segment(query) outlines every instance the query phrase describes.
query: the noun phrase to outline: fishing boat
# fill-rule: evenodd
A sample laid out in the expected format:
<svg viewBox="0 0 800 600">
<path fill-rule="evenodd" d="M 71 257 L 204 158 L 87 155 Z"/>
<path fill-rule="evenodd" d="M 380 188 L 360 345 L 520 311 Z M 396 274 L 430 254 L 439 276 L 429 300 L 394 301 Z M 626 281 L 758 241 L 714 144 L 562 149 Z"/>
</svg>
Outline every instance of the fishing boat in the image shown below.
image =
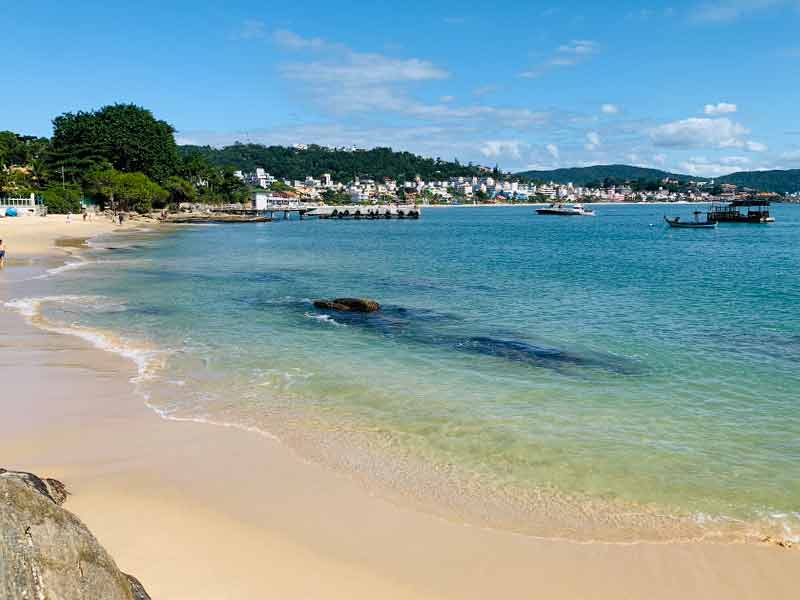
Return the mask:
<svg viewBox="0 0 800 600">
<path fill-rule="evenodd" d="M 543 215 L 577 216 L 594 216 L 595 214 L 593 210 L 584 208 L 581 204 L 567 204 L 553 203 L 546 207 L 536 209 L 536 213 Z"/>
<path fill-rule="evenodd" d="M 664 219 L 670 227 L 675 228 L 706 229 L 716 228 L 718 222 L 706 220 L 702 221 L 700 219 L 701 211 L 694 211 L 694 221 L 681 221 L 681 217 L 678 216 L 671 218 L 664 216 Z"/>
</svg>

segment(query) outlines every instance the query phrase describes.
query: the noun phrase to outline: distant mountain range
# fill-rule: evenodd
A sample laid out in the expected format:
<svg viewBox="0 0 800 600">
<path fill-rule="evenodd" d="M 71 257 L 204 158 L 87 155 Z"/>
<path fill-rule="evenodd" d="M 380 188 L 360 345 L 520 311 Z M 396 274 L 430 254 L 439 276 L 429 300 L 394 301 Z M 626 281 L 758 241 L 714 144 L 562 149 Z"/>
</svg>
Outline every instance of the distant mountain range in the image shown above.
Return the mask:
<svg viewBox="0 0 800 600">
<path fill-rule="evenodd" d="M 609 178 L 617 181 L 634 180 L 659 180 L 667 178 L 683 181 L 709 181 L 713 178 L 702 177 L 673 173 L 656 169 L 616 164 L 618 165 L 599 165 L 587 167 L 566 168 L 551 170 L 535 170 L 520 172 L 515 174 L 536 180 L 559 183 L 573 183 L 577 185 L 584 185 L 591 182 L 601 182 Z M 782 193 L 791 193 L 800 191 L 800 169 L 792 170 L 742 171 L 712 179 L 717 183 L 731 183 L 739 186 Z"/>
</svg>

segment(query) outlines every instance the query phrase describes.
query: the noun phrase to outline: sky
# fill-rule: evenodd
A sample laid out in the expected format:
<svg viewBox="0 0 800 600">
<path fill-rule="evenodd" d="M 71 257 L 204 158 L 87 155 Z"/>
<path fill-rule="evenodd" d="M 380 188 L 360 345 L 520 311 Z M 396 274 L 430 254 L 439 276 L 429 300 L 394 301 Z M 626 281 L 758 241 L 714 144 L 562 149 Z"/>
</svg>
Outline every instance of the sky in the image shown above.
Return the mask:
<svg viewBox="0 0 800 600">
<path fill-rule="evenodd" d="M 512 171 L 620 163 L 654 167 L 692 175 L 713 176 L 741 170 L 800 168 L 800 0 L 689 0 L 649 3 L 497 0 L 493 2 L 339 1 L 115 2 L 41 0 L 34 3 L 0 0 L 1 53 L 0 82 L 0 129 L 49 137 L 54 116 L 123 101 L 139 104 L 175 126 L 177 142 L 221 146 L 237 141 L 270 144 L 316 143 L 329 146 L 388 147 L 445 159 L 484 164 Z"/>
</svg>

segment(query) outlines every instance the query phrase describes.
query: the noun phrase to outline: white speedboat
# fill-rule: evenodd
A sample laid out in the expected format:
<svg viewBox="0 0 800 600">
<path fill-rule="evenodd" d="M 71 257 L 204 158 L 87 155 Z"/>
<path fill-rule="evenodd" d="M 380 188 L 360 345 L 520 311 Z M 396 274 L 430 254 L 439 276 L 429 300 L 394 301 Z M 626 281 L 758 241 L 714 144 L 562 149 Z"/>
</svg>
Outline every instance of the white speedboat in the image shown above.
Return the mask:
<svg viewBox="0 0 800 600">
<path fill-rule="evenodd" d="M 563 204 L 555 203 L 545 207 L 536 209 L 537 214 L 548 215 L 573 216 L 594 216 L 595 214 L 593 210 L 584 208 L 581 204 Z"/>
</svg>

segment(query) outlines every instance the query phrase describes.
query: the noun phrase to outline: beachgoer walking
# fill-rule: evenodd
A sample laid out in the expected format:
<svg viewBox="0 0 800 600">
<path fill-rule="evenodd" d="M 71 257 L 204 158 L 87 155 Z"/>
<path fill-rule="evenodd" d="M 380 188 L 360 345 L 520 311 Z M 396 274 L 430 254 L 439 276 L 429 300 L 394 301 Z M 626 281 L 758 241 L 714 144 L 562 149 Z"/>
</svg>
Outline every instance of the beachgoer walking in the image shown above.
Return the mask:
<svg viewBox="0 0 800 600">
<path fill-rule="evenodd" d="M 88 217 L 87 210 L 84 208 L 82 212 L 83 221 L 86 222 Z"/>
<path fill-rule="evenodd" d="M 66 221 L 68 224 L 71 223 L 71 213 L 68 212 L 66 216 Z"/>
<path fill-rule="evenodd" d="M 5 254 L 6 252 L 4 244 L 2 239 L 0 239 L 0 269 L 4 268 L 5 264 Z"/>
<path fill-rule="evenodd" d="M 119 213 L 118 218 L 119 225 L 122 225 L 123 223 L 123 214 L 121 213 Z"/>
</svg>

